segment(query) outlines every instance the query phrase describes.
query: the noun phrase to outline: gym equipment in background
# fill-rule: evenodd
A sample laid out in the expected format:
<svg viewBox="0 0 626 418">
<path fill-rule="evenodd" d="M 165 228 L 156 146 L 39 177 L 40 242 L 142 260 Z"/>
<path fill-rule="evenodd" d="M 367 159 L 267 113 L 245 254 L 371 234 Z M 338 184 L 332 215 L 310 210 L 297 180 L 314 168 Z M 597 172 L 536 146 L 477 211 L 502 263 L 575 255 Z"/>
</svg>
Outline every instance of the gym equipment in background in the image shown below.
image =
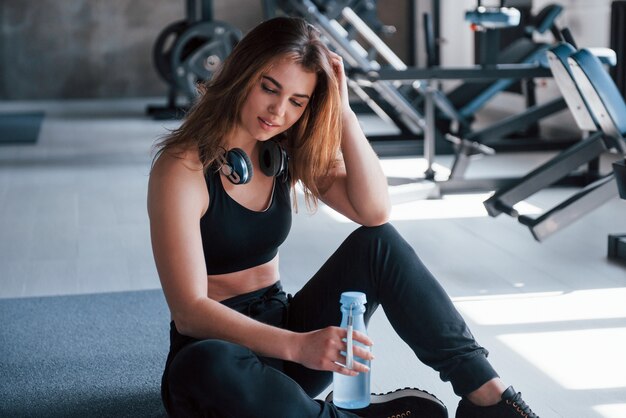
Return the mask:
<svg viewBox="0 0 626 418">
<path fill-rule="evenodd" d="M 349 88 L 382 119 L 395 125 L 401 133 L 394 135 L 369 135 L 367 139 L 377 143 L 379 150 L 381 142 L 399 140 L 416 140 L 423 148 L 424 156 L 427 162 L 426 179 L 434 180 L 435 174 L 432 166 L 436 148 L 450 151 L 453 147 L 445 140 L 438 124 L 445 117 L 453 121 L 457 128 L 465 132 L 471 129 L 471 114 L 461 115 L 459 110 L 442 91 L 435 87 L 434 80 L 455 79 L 485 82 L 487 91 L 480 95 L 475 89 L 472 98 L 479 98 L 472 105 L 476 111 L 495 95 L 518 80 L 537 77 L 552 77 L 546 64 L 542 65 L 542 55 L 550 45 L 540 43 L 532 52 L 528 62 L 514 63 L 505 60 L 503 64 L 473 66 L 458 68 L 427 67 L 423 68 L 410 68 L 386 45 L 350 7 L 343 8 L 339 19 L 330 19 L 311 1 L 282 0 L 288 3 L 290 9 L 319 28 L 330 47 L 343 56 L 348 75 Z M 477 190 L 493 190 L 501 184 L 497 179 L 461 180 L 452 182 L 437 181 L 440 194 Z M 540 12 L 536 21 L 542 20 L 541 24 L 533 24 L 533 30 L 540 28 L 544 31 L 554 26 L 554 20 L 561 8 L 556 6 L 549 6 L 546 10 L 551 12 Z M 346 24 L 358 30 L 358 38 L 351 38 L 343 28 Z M 371 60 L 367 46 L 376 49 L 379 60 Z M 534 110 L 531 120 L 536 121 L 542 110 Z M 533 42 L 525 38 L 524 43 Z M 502 132 L 508 127 L 500 127 Z M 563 102 L 561 108 L 566 108 Z"/>
<path fill-rule="evenodd" d="M 581 131 L 594 132 L 529 173 L 513 185 L 497 190 L 484 204 L 490 216 L 496 216 L 503 212 L 517 218 L 519 222 L 528 227 L 536 240 L 541 241 L 603 204 L 616 196 L 615 177 L 613 172 L 606 174 L 579 190 L 566 200 L 536 217 L 520 215 L 514 207 L 517 203 L 554 183 L 586 163 L 591 162 L 610 150 L 626 157 L 626 105 L 618 89 L 601 62 L 589 49 L 576 50 L 570 44 L 562 44 L 550 50 L 548 54 L 550 65 L 556 80 Z"/>
<path fill-rule="evenodd" d="M 478 155 L 494 155 L 496 147 L 501 150 L 527 150 L 525 151 L 564 149 L 578 140 L 553 140 L 545 142 L 530 139 L 517 135 L 510 139 L 502 139 L 519 131 L 526 132 L 540 120 L 550 116 L 567 108 L 567 90 L 560 89 L 563 97 L 557 97 L 549 100 L 542 104 L 536 104 L 534 100 L 534 94 L 527 98 L 527 107 L 525 111 L 505 118 L 479 130 L 473 130 L 458 136 L 446 133 L 446 139 L 455 144 L 456 152 L 450 175 L 451 180 L 463 178 L 472 158 Z M 616 65 L 617 59 L 615 51 L 608 48 L 590 48 L 602 63 L 612 68 Z M 553 28 L 553 34 L 558 34 L 559 39 L 575 46 L 574 40 L 568 28 L 564 28 L 557 32 L 557 28 Z M 586 185 L 593 178 L 589 175 L 583 177 L 577 176 L 569 176 L 566 181 L 567 184 L 582 186 Z M 496 188 L 505 185 L 495 182 Z M 544 9 L 538 16 L 547 10 Z M 541 55 L 545 53 L 542 48 Z M 527 92 L 532 91 L 528 87 Z"/>
<path fill-rule="evenodd" d="M 378 0 L 311 0 L 319 10 L 330 19 L 341 19 L 342 10 L 347 6 L 352 10 L 377 34 L 384 37 L 394 35 L 397 29 L 392 25 L 385 25 L 378 17 Z M 297 15 L 298 11 L 289 0 L 262 0 L 265 19 L 277 16 L 281 12 L 287 15 Z M 349 35 L 353 37 L 357 35 L 356 29 L 349 26 L 344 26 Z M 375 54 L 376 51 L 373 49 L 369 51 Z"/>
<path fill-rule="evenodd" d="M 5 113 L 0 113 L 0 145 L 29 145 L 37 143 L 43 120 L 45 116 L 45 112 L 9 112 Z"/>
<path fill-rule="evenodd" d="M 153 62 L 159 75 L 168 85 L 167 106 L 148 106 L 148 113 L 157 119 L 180 118 L 188 106 L 194 101 L 198 94 L 197 84 L 210 78 L 242 37 L 241 31 L 228 23 L 219 21 L 213 19 L 213 0 L 186 0 L 186 19 L 174 22 L 163 29 L 156 40 L 153 49 Z"/>
<path fill-rule="evenodd" d="M 560 96 L 541 104 L 536 104 L 534 90 L 534 77 L 521 77 L 516 79 L 506 78 L 466 81 L 445 94 L 446 105 L 442 107 L 448 110 L 437 116 L 437 128 L 446 133 L 445 138 L 453 144 L 456 152 L 449 179 L 463 181 L 471 158 L 477 155 L 492 155 L 498 150 L 514 151 L 519 150 L 528 151 L 562 149 L 573 141 L 547 141 L 537 138 L 539 121 L 567 108 L 565 102 Z M 547 66 L 545 53 L 551 44 L 533 41 L 533 34 L 542 34 L 550 30 L 555 40 L 563 39 L 563 31 L 557 27 L 555 21 L 562 11 L 562 7 L 554 4 L 548 5 L 533 16 L 528 10 L 524 28 L 516 29 L 520 14 L 516 9 L 506 7 L 484 8 L 479 4 L 477 9 L 466 12 L 466 19 L 477 34 L 480 65 L 484 68 L 495 68 L 499 66 L 518 67 L 525 65 Z M 488 101 L 503 91 L 516 90 L 515 85 L 521 85 L 520 91 L 526 98 L 526 110 L 497 121 L 477 131 L 471 128 L 475 115 Z M 501 50 L 500 45 L 500 32 L 509 29 L 521 30 L 523 36 L 516 38 Z M 478 188 L 498 187 L 508 179 L 487 179 L 477 184 Z M 431 45 L 434 41 L 430 32 L 425 32 L 425 39 L 428 53 L 432 49 Z M 433 100 L 442 101 L 441 93 L 434 91 Z M 449 185 L 452 190 L 455 184 L 452 180 Z M 429 21 L 431 16 L 425 15 L 424 20 Z"/>
<path fill-rule="evenodd" d="M 545 51 L 552 45 L 545 42 L 538 42 L 533 40 L 533 35 L 542 35 L 550 29 L 556 42 L 561 40 L 561 32 L 556 23 L 556 19 L 562 13 L 563 7 L 555 4 L 548 4 L 535 15 L 528 15 L 528 24 L 523 28 L 519 29 L 524 35 L 517 38 L 504 48 L 500 48 L 501 32 L 507 29 L 515 28 L 520 22 L 520 13 L 517 9 L 508 7 L 488 8 L 480 6 L 476 9 L 466 12 L 465 19 L 476 34 L 479 42 L 477 49 L 480 53 L 479 65 L 486 67 L 492 67 L 497 65 L 536 64 L 546 67 Z M 527 107 L 535 105 L 533 77 L 527 77 L 521 79 L 475 80 L 466 81 L 446 94 L 447 98 L 457 111 L 458 117 L 471 121 L 476 112 L 497 94 L 508 89 L 517 82 L 524 82 L 521 89 L 527 98 Z M 453 133 L 463 136 L 470 132 L 460 129 Z M 565 109 L 564 102 L 559 110 Z"/>
<path fill-rule="evenodd" d="M 608 244 L 608 257 L 611 259 L 626 261 L 626 233 L 621 234 L 610 234 Z M 613 167 L 620 197 L 626 200 L 626 159 L 624 160 L 613 163 Z"/>
<path fill-rule="evenodd" d="M 623 97 L 626 97 L 626 1 L 622 0 L 612 1 L 611 8 L 611 19 L 610 42 L 610 48 L 616 52 L 618 59 L 616 65 L 611 70 L 611 74 Z"/>
</svg>

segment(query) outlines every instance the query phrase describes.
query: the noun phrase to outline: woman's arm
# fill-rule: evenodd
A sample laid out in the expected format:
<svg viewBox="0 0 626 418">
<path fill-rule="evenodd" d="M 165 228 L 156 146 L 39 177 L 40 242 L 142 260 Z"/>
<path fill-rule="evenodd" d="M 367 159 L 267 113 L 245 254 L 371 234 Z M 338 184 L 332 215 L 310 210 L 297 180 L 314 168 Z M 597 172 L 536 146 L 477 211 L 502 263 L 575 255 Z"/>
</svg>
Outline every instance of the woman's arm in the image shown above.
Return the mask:
<svg viewBox="0 0 626 418">
<path fill-rule="evenodd" d="M 345 336 L 345 331 L 337 327 L 331 327 L 307 333 L 296 333 L 261 323 L 231 309 L 207 297 L 207 277 L 199 221 L 208 206 L 206 187 L 201 168 L 193 168 L 194 162 L 162 154 L 154 167 L 150 177 L 148 192 L 148 207 L 153 251 L 160 280 L 172 317 L 181 333 L 198 339 L 215 338 L 246 346 L 260 355 L 293 361 L 314 369 L 338 371 L 348 374 L 353 372 L 339 367 L 334 362 L 339 360 L 339 352 L 342 348 L 341 338 Z M 361 342 L 372 344 L 365 336 L 360 336 Z M 359 353 L 354 354 L 367 359 L 367 352 Z"/>
<path fill-rule="evenodd" d="M 323 179 L 322 183 L 329 181 L 331 186 L 322 187 L 323 193 L 321 197 L 322 201 L 348 218 L 360 224 L 367 226 L 377 226 L 388 221 L 391 206 L 388 191 L 387 179 L 383 172 L 378 158 L 364 134 L 354 113 L 349 106 L 348 93 L 343 66 L 340 58 L 337 54 L 333 59 L 333 63 L 341 90 L 343 129 L 342 128 L 341 148 L 344 162 L 330 172 L 330 179 Z"/>
</svg>

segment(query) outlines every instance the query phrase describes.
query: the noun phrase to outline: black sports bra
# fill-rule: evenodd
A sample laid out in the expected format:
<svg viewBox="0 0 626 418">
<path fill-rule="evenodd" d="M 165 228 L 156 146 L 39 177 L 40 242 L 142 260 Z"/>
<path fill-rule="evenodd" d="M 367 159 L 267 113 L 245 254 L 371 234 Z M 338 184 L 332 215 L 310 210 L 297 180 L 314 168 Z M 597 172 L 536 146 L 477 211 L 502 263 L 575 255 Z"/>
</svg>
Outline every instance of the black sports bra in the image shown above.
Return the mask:
<svg viewBox="0 0 626 418">
<path fill-rule="evenodd" d="M 209 193 L 209 207 L 200 221 L 200 226 L 207 272 L 209 274 L 221 274 L 244 270 L 267 262 L 273 259 L 278 252 L 278 247 L 284 242 L 291 228 L 292 218 L 289 183 L 275 179 L 269 206 L 265 211 L 254 211 L 244 207 L 230 197 L 223 187 L 219 172 L 209 169 L 205 177 Z"/>
</svg>

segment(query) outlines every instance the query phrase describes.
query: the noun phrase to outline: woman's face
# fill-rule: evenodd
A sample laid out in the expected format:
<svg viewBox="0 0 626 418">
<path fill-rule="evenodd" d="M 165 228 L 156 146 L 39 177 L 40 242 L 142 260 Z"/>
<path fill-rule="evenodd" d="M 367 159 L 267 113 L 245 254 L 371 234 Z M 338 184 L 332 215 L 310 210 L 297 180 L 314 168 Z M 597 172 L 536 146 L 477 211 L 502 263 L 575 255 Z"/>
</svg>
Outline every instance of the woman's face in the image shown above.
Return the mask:
<svg viewBox="0 0 626 418">
<path fill-rule="evenodd" d="M 241 111 L 240 128 L 256 140 L 266 140 L 287 130 L 300 118 L 309 102 L 315 88 L 317 80 L 316 74 L 305 70 L 302 66 L 287 59 L 282 59 L 275 64 L 253 87 Z"/>
</svg>

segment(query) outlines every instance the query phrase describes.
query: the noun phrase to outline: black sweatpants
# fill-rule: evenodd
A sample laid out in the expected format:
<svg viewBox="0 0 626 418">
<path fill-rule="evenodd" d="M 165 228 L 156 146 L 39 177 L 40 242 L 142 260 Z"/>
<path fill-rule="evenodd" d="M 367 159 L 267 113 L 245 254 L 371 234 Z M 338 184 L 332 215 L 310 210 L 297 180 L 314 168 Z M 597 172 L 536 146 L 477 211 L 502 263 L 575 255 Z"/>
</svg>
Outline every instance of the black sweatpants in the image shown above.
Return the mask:
<svg viewBox="0 0 626 418">
<path fill-rule="evenodd" d="M 339 297 L 343 291 L 361 291 L 367 295 L 366 323 L 380 304 L 397 334 L 410 346 L 421 361 L 439 372 L 442 380 L 449 381 L 458 395 L 468 394 L 497 375 L 487 360 L 487 351 L 478 345 L 466 324 L 441 286 L 423 264 L 411 247 L 389 223 L 378 227 L 360 227 L 350 235 L 305 286 L 292 297 L 285 294 L 278 283 L 270 287 L 223 301 L 225 305 L 263 322 L 298 332 L 311 331 L 340 323 Z M 162 397 L 169 414 L 174 417 L 255 417 L 355 417 L 344 411 L 338 411 L 333 405 L 313 399 L 332 382 L 332 373 L 312 370 L 295 363 L 259 356 L 245 347 L 217 339 L 198 340 L 179 334 L 172 322 L 170 350 L 162 380 Z"/>
</svg>

